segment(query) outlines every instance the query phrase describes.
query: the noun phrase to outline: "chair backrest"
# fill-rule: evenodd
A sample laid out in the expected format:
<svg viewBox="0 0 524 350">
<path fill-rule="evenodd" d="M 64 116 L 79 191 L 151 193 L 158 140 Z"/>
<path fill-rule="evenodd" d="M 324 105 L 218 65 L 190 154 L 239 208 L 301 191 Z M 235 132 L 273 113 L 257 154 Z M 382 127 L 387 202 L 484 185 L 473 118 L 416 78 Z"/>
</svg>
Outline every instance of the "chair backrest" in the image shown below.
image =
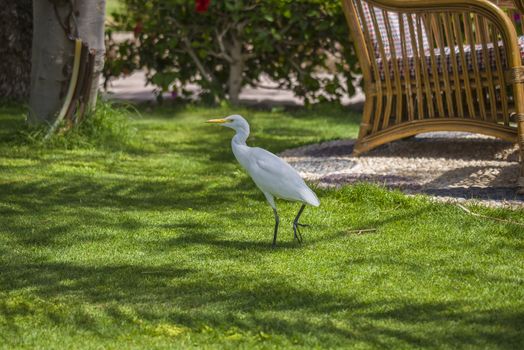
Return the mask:
<svg viewBox="0 0 524 350">
<path fill-rule="evenodd" d="M 402 49 L 402 39 L 405 43 L 406 55 L 411 56 L 415 55 L 415 47 L 417 53 L 424 54 L 429 48 L 426 30 L 422 22 L 418 27 L 415 15 L 401 14 L 371 6 L 366 1 L 354 0 L 362 29 L 365 30 L 363 26 L 365 26 L 368 32 L 372 42 L 375 55 L 377 58 L 381 57 L 379 39 L 383 46 L 386 56 L 391 56 L 393 49 L 396 57 L 403 56 Z M 404 36 L 401 28 L 403 28 Z"/>
</svg>

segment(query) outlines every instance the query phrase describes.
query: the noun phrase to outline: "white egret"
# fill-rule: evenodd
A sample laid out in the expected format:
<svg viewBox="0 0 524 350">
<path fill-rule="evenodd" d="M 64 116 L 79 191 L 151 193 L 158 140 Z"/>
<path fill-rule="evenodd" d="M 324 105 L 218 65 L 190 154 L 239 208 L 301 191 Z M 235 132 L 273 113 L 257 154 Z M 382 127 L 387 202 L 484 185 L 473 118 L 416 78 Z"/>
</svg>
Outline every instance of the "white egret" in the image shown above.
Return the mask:
<svg viewBox="0 0 524 350">
<path fill-rule="evenodd" d="M 317 207 L 320 203 L 316 195 L 305 183 L 297 171 L 286 162 L 277 156 L 261 148 L 247 146 L 246 141 L 250 132 L 249 124 L 241 115 L 232 115 L 222 119 L 214 119 L 206 121 L 209 123 L 216 123 L 229 128 L 233 129 L 237 132 L 233 137 L 231 143 L 233 153 L 240 164 L 249 174 L 257 186 L 264 194 L 269 204 L 273 209 L 275 220 L 273 243 L 273 247 L 276 247 L 276 242 L 279 223 L 279 218 L 275 201 L 275 197 L 287 200 L 301 202 L 302 206 L 293 222 L 293 227 L 294 237 L 300 244 L 302 241 L 302 237 L 299 227 L 306 226 L 298 222 L 306 204 Z"/>
</svg>

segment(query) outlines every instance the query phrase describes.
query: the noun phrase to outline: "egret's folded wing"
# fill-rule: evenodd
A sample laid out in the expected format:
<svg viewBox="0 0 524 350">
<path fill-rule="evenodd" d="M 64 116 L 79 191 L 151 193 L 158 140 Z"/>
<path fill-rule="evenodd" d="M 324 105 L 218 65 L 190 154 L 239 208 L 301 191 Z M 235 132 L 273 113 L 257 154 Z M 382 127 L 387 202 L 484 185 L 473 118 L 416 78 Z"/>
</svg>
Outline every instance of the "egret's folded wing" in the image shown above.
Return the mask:
<svg viewBox="0 0 524 350">
<path fill-rule="evenodd" d="M 273 154 L 263 149 L 256 148 L 251 156 L 254 161 L 256 166 L 251 175 L 256 184 L 264 191 L 269 193 L 279 198 L 302 201 L 317 207 L 320 203 L 316 195 L 305 183 L 297 171 L 286 162 Z"/>
<path fill-rule="evenodd" d="M 300 176 L 297 171 L 286 162 L 277 156 L 263 149 L 259 148 L 255 148 L 253 153 L 253 157 L 259 169 L 266 173 L 267 175 L 272 177 L 276 180 L 283 180 L 285 179 L 298 181 L 303 182 L 302 178 Z"/>
</svg>

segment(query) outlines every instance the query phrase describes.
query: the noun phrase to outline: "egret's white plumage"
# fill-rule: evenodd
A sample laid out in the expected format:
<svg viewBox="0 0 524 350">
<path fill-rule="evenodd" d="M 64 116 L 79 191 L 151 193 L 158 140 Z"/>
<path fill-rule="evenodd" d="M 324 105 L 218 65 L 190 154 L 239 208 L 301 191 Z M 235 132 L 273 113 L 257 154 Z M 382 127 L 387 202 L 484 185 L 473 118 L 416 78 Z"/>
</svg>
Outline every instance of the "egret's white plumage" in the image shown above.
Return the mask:
<svg viewBox="0 0 524 350">
<path fill-rule="evenodd" d="M 218 123 L 226 127 L 234 129 L 236 133 L 231 141 L 233 153 L 240 164 L 249 174 L 257 186 L 264 194 L 267 200 L 274 211 L 276 223 L 273 244 L 276 244 L 276 235 L 278 228 L 279 218 L 276 210 L 275 197 L 287 200 L 301 202 L 304 204 L 301 208 L 294 222 L 293 228 L 295 233 L 295 238 L 301 241 L 300 231 L 297 226 L 305 226 L 297 222 L 306 204 L 318 207 L 320 203 L 315 193 L 306 185 L 304 181 L 295 169 L 282 159 L 264 149 L 256 147 L 249 147 L 246 143 L 250 130 L 249 125 L 245 119 L 239 115 L 232 115 L 226 118 L 209 120 L 210 123 Z"/>
</svg>

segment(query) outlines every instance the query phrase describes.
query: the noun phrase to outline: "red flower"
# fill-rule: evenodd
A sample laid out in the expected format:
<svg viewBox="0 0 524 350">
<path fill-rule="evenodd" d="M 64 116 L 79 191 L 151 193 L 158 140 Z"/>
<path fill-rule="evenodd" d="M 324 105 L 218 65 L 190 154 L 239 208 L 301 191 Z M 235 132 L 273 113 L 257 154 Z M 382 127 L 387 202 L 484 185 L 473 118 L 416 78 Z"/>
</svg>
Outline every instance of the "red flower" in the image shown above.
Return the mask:
<svg viewBox="0 0 524 350">
<path fill-rule="evenodd" d="M 195 0 L 195 8 L 196 12 L 201 13 L 207 12 L 211 0 Z"/>
<path fill-rule="evenodd" d="M 142 31 L 143 29 L 143 24 L 141 20 L 138 20 L 133 30 L 134 34 L 134 37 L 137 38 Z"/>
</svg>

